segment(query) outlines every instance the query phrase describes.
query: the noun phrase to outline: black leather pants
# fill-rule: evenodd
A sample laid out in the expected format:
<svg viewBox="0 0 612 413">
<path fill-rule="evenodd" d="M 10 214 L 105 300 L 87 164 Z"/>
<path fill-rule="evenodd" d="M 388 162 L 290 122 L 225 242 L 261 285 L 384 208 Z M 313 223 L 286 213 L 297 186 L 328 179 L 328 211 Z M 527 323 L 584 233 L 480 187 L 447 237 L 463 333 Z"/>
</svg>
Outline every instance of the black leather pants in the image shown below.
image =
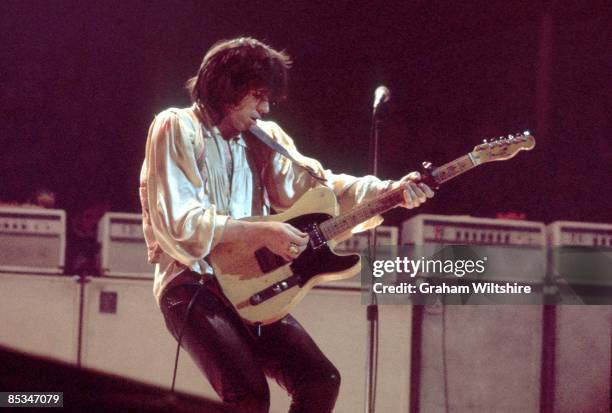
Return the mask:
<svg viewBox="0 0 612 413">
<path fill-rule="evenodd" d="M 259 337 L 256 327 L 245 324 L 236 313 L 224 300 L 215 281 L 209 281 L 203 286 L 193 284 L 170 287 L 165 293 L 161 301 L 161 309 L 169 330 L 178 341 L 189 303 L 198 289 L 202 288 L 191 310 L 183 334 L 181 346 L 186 349 L 224 403 L 241 411 L 252 413 L 268 412 L 270 402 L 269 390 L 265 376 L 273 377 L 292 397 L 290 413 L 324 413 L 332 411 L 337 397 L 340 383 L 340 373 L 323 354 L 301 325 L 290 315 L 273 324 L 262 327 Z"/>
</svg>

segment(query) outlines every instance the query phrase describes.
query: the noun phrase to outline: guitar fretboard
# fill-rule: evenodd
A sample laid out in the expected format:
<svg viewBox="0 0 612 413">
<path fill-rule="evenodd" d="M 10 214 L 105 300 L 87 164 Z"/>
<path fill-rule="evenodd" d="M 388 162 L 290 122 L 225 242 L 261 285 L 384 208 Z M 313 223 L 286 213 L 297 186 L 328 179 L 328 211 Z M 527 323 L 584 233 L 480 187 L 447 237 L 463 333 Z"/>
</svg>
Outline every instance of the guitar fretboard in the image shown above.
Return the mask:
<svg viewBox="0 0 612 413">
<path fill-rule="evenodd" d="M 378 197 L 369 201 L 364 202 L 344 214 L 321 223 L 320 228 L 325 238 L 329 240 L 349 230 L 355 226 L 375 216 L 385 212 L 393 208 L 404 201 L 403 192 L 402 187 L 389 191 Z"/>
<path fill-rule="evenodd" d="M 400 187 L 387 192 L 378 197 L 360 204 L 344 214 L 330 219 L 320 224 L 320 229 L 325 239 L 330 240 L 375 216 L 383 213 L 391 209 L 404 202 L 404 188 Z M 431 175 L 437 184 L 443 183 L 477 166 L 472 160 L 469 154 L 456 159 L 433 170 Z"/>
</svg>

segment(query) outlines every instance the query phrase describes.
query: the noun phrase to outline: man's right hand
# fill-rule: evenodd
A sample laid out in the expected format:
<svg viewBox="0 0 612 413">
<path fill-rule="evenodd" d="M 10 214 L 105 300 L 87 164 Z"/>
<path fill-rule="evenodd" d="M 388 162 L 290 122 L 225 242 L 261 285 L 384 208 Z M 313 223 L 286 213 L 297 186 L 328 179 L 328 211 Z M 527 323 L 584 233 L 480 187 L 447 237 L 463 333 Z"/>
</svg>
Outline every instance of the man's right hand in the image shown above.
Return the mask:
<svg viewBox="0 0 612 413">
<path fill-rule="evenodd" d="M 287 261 L 291 261 L 298 257 L 307 247 L 309 239 L 308 235 L 289 224 L 281 222 L 252 222 L 240 220 L 229 219 L 226 223 L 221 242 L 262 242 L 267 248 Z"/>
<path fill-rule="evenodd" d="M 286 223 L 278 222 L 264 222 L 263 238 L 267 248 L 287 261 L 295 260 L 307 247 L 309 239 L 308 235 L 291 225 Z"/>
</svg>

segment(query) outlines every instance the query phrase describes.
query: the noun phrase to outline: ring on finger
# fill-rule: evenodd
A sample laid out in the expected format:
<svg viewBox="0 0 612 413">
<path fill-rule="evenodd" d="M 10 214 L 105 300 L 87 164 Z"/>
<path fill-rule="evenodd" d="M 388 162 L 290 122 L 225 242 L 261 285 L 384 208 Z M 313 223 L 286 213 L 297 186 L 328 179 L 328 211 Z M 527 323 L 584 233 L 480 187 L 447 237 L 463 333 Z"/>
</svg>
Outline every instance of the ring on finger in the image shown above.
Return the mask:
<svg viewBox="0 0 612 413">
<path fill-rule="evenodd" d="M 292 242 L 290 242 L 288 248 L 289 253 L 293 255 L 297 255 L 299 253 L 299 249 L 298 245 Z"/>
</svg>

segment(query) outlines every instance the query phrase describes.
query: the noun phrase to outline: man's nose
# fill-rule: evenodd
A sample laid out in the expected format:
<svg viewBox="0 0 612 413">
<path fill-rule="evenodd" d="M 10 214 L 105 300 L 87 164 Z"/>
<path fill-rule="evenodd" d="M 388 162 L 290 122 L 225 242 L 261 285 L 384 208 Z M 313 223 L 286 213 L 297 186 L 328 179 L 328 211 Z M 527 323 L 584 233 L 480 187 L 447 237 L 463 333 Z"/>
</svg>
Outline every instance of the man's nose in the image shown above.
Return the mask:
<svg viewBox="0 0 612 413">
<path fill-rule="evenodd" d="M 270 109 L 270 104 L 268 100 L 266 99 L 261 99 L 257 106 L 257 110 L 261 115 L 269 113 Z"/>
</svg>

